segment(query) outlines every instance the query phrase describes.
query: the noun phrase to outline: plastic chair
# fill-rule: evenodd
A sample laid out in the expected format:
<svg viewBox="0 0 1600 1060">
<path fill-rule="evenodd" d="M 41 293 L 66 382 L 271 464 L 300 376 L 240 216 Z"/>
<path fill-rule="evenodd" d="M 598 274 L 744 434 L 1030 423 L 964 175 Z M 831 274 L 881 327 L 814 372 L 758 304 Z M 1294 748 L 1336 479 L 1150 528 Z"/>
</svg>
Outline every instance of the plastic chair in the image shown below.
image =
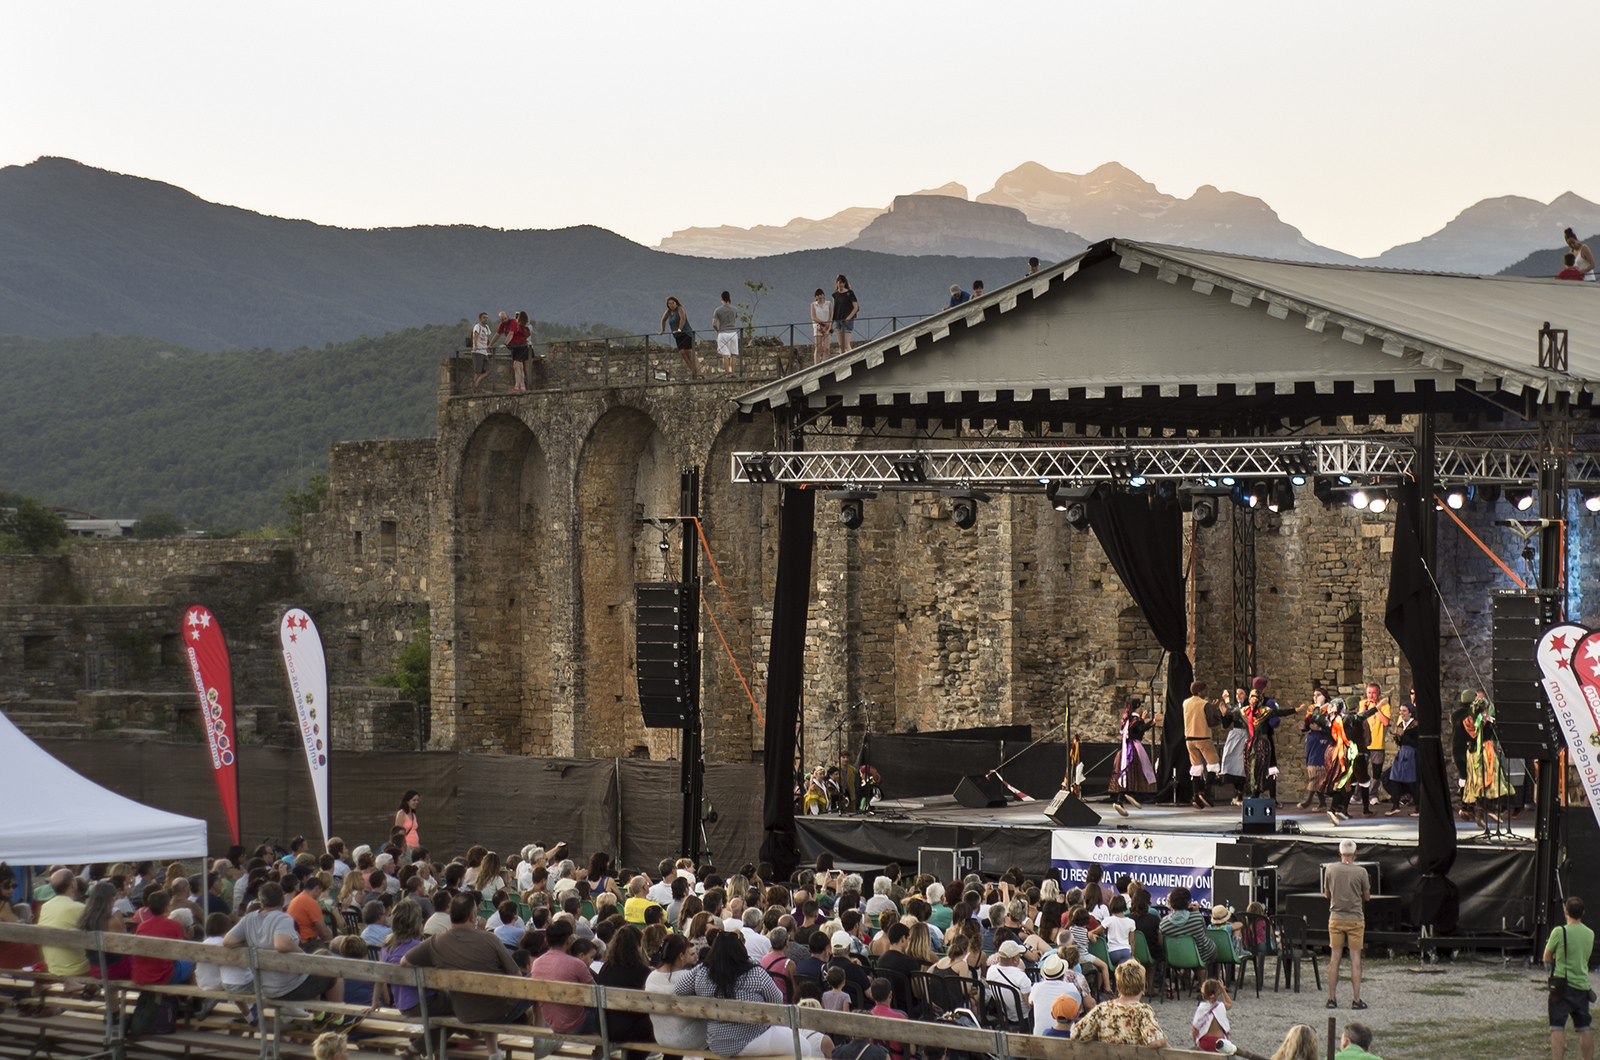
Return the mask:
<svg viewBox="0 0 1600 1060">
<path fill-rule="evenodd" d="M 1246 912 L 1242 914 L 1244 926 L 1243 933 L 1245 944 L 1241 960 L 1241 977 L 1244 967 L 1254 966 L 1256 993 L 1260 997 L 1266 956 L 1277 952 L 1274 932 L 1269 918 L 1265 915 Z"/>
<path fill-rule="evenodd" d="M 1032 1022 L 1021 992 L 1010 984 L 984 979 L 981 983 L 984 1003 L 981 1007 L 981 1018 L 986 1028 L 1026 1034 L 1032 1032 Z M 1014 1012 L 1018 1015 L 1015 1019 L 1010 1016 Z"/>
<path fill-rule="evenodd" d="M 1110 971 L 1114 971 L 1110 957 L 1108 944 L 1103 937 L 1090 939 L 1089 953 L 1101 960 Z"/>
<path fill-rule="evenodd" d="M 1196 985 L 1198 985 L 1198 977 L 1204 972 L 1205 966 L 1200 957 L 1196 942 L 1191 937 L 1175 936 L 1163 936 L 1164 954 L 1168 984 L 1177 986 L 1183 971 L 1192 971 L 1196 973 Z"/>
<path fill-rule="evenodd" d="M 1216 956 L 1212 966 L 1220 968 L 1223 973 L 1225 983 L 1231 988 L 1235 988 L 1240 974 L 1241 959 L 1234 949 L 1232 932 L 1228 927 L 1208 926 L 1206 933 L 1211 938 L 1216 949 Z"/>
<path fill-rule="evenodd" d="M 925 1014 L 923 1018 L 934 1019 L 958 1008 L 971 1008 L 972 1000 L 965 988 L 966 979 L 960 976 L 918 971 L 909 973 L 913 993 L 920 996 Z"/>
<path fill-rule="evenodd" d="M 875 976 L 883 978 L 891 985 L 891 1005 L 909 1016 L 913 1016 L 913 995 L 911 981 L 906 973 L 886 968 L 878 968 L 875 972 Z"/>
<path fill-rule="evenodd" d="M 1310 961 L 1317 989 L 1320 993 L 1320 973 L 1317 953 L 1308 942 L 1306 920 L 1299 916 L 1280 914 L 1270 918 L 1277 951 L 1274 990 L 1278 990 L 1280 980 L 1287 985 L 1292 974 L 1293 991 L 1297 993 L 1301 992 L 1301 976 L 1300 965 L 1302 957 Z M 1284 967 L 1287 960 L 1289 967 Z"/>
</svg>

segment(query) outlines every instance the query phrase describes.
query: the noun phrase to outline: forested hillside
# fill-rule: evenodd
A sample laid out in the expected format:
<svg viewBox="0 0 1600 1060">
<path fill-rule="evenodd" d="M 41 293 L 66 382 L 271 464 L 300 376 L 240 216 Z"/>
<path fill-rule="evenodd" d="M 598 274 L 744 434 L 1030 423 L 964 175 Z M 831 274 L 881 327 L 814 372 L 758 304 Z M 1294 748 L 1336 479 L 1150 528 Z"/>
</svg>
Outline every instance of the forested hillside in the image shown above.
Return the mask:
<svg viewBox="0 0 1600 1060">
<path fill-rule="evenodd" d="M 200 527 L 253 527 L 284 521 L 280 503 L 289 487 L 303 486 L 312 471 L 326 469 L 328 444 L 335 440 L 420 437 L 433 435 L 438 359 L 460 345 L 469 324 L 464 320 L 311 349 L 203 352 L 144 337 L 43 340 L 0 336 L 0 486 L 60 506 L 108 517 L 134 517 L 167 510 Z M 541 322 L 534 327 L 537 340 L 570 338 L 591 332 Z"/>
<path fill-rule="evenodd" d="M 804 322 L 812 291 L 845 272 L 861 297 L 863 316 L 923 315 L 944 304 L 948 285 L 983 278 L 991 290 L 1023 273 L 1022 258 L 912 257 L 839 249 L 739 260 L 711 260 L 657 252 L 597 227 L 512 231 L 462 225 L 353 230 L 275 217 L 209 202 L 170 184 L 100 170 L 63 158 L 44 158 L 25 166 L 0 167 L 0 333 L 53 338 L 91 333 L 152 335 L 198 349 L 319 344 L 491 311 L 524 309 L 537 319 L 576 325 L 602 320 L 634 332 L 655 331 L 668 293 L 682 298 L 696 328 L 707 328 L 721 289 L 739 292 L 745 279 L 769 284 L 756 323 Z"/>
</svg>

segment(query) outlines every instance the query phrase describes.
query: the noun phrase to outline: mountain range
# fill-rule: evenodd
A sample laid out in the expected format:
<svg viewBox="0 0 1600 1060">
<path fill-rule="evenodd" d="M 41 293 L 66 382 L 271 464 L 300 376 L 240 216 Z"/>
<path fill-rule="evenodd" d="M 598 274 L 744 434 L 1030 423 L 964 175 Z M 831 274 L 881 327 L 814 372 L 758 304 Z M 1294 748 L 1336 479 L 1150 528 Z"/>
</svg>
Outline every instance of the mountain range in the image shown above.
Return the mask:
<svg viewBox="0 0 1600 1060">
<path fill-rule="evenodd" d="M 775 254 L 832 239 L 842 246 L 862 246 L 866 236 L 870 249 L 903 254 L 919 254 L 931 228 L 960 233 L 984 229 L 997 216 L 984 208 L 1007 207 L 1020 213 L 1000 223 L 1007 236 L 988 240 L 988 249 L 971 251 L 1016 256 L 1032 255 L 1044 236 L 1036 229 L 1019 229 L 1019 222 L 1067 235 L 1071 243 L 1119 237 L 1283 259 L 1455 272 L 1495 273 L 1540 248 L 1559 247 L 1561 229 L 1570 225 L 1580 231 L 1600 230 L 1600 206 L 1568 191 L 1547 204 L 1519 196 L 1499 196 L 1470 205 L 1437 232 L 1365 260 L 1309 240 L 1259 198 L 1204 185 L 1186 199 L 1164 193 L 1130 169 L 1111 161 L 1085 174 L 1057 172 L 1030 161 L 1001 175 L 992 188 L 970 200 L 959 184 L 913 194 L 940 197 L 911 215 L 902 209 L 909 196 L 898 196 L 888 208 L 853 207 L 817 221 L 800 217 L 783 226 L 688 228 L 661 239 L 657 249 L 706 257 L 734 257 Z"/>
</svg>

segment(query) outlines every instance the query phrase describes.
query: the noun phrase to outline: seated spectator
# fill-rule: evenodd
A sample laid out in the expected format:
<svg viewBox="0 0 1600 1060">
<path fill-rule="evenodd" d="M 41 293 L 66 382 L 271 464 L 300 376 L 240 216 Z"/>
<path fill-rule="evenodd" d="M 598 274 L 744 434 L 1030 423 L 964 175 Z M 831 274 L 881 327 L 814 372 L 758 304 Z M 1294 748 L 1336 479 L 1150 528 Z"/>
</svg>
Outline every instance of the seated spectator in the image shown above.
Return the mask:
<svg viewBox="0 0 1600 1060">
<path fill-rule="evenodd" d="M 1079 1020 L 1072 1030 L 1074 1040 L 1093 1041 L 1163 1048 L 1169 1043 L 1148 1004 L 1142 1001 L 1145 985 L 1145 970 L 1137 961 L 1129 960 L 1118 966 L 1115 973 L 1117 997 L 1096 1006 Z"/>
<path fill-rule="evenodd" d="M 259 950 L 292 953 L 300 953 L 298 930 L 284 908 L 284 893 L 281 884 L 269 881 L 261 885 L 258 892 L 260 908 L 245 915 L 225 936 L 224 945 L 230 948 L 253 946 Z M 258 973 L 262 996 L 271 1000 L 293 1002 L 319 999 L 339 1004 L 343 999 L 342 983 L 335 977 L 313 976 L 301 973 L 280 972 L 263 969 Z M 335 1030 L 360 1022 L 359 1017 L 345 1017 L 333 1022 Z"/>
<path fill-rule="evenodd" d="M 572 952 L 578 944 L 593 946 L 575 938 L 571 921 L 556 919 L 547 927 L 545 941 L 549 948 L 532 963 L 529 974 L 533 979 L 589 985 L 595 982 L 590 963 Z M 540 1007 L 544 1020 L 551 1029 L 562 1034 L 592 1034 L 598 1029 L 598 1018 L 595 1008 L 552 1002 L 542 1002 Z"/>
<path fill-rule="evenodd" d="M 1170 912 L 1160 923 L 1160 937 L 1164 940 L 1171 937 L 1187 937 L 1194 941 L 1202 964 L 1209 965 L 1216 960 L 1216 947 L 1214 941 L 1206 934 L 1207 916 L 1189 908 L 1191 897 L 1187 888 L 1178 887 L 1169 892 L 1168 901 Z"/>
<path fill-rule="evenodd" d="M 519 944 L 527 926 L 520 917 L 517 902 L 509 898 L 500 903 L 496 913 L 490 920 L 488 927 L 503 944 L 513 948 Z"/>
<path fill-rule="evenodd" d="M 1321 1060 L 1322 1053 L 1316 1031 L 1307 1025 L 1298 1024 L 1291 1027 L 1279 1047 L 1272 1055 L 1271 1060 Z"/>
<path fill-rule="evenodd" d="M 873 1005 L 867 1014 L 878 1017 L 905 1020 L 909 1017 L 905 1012 L 892 1006 L 893 988 L 889 980 L 879 977 L 872 980 L 869 995 Z M 906 1060 L 909 1047 L 905 1042 L 883 1042 L 893 1060 Z"/>
<path fill-rule="evenodd" d="M 847 1012 L 852 1010 L 852 999 L 845 989 L 846 978 L 844 970 L 838 967 L 829 967 L 826 972 L 826 989 L 820 998 L 823 1008 L 833 1011 Z"/>
<path fill-rule="evenodd" d="M 1230 1029 L 1228 1012 L 1234 1005 L 1223 983 L 1215 979 L 1206 979 L 1199 988 L 1200 999 L 1192 1020 L 1191 1035 L 1196 1048 L 1205 1052 L 1220 1052 L 1220 1045 L 1229 1039 Z"/>
<path fill-rule="evenodd" d="M 1067 978 L 1067 965 L 1059 954 L 1051 953 L 1039 965 L 1040 980 L 1032 985 L 1026 996 L 1033 1013 L 1033 1034 L 1044 1035 L 1049 1031 L 1056 1019 L 1053 1013 L 1053 1003 L 1058 997 L 1069 996 L 1074 999 L 1073 1014 L 1074 1019 L 1082 1004 L 1082 996 L 1074 983 Z"/>
<path fill-rule="evenodd" d="M 451 902 L 449 910 L 450 929 L 426 939 L 399 958 L 400 967 L 436 967 L 454 970 L 518 975 L 519 971 L 506 947 L 491 935 L 477 929 L 476 902 L 468 895 L 457 895 Z M 448 996 L 456 1017 L 468 1023 L 505 1024 L 524 1022 L 532 1005 L 531 1001 L 451 991 Z M 490 1057 L 497 1053 L 498 1034 L 485 1034 L 485 1046 Z M 555 1007 L 547 1003 L 546 1012 Z"/>
<path fill-rule="evenodd" d="M 374 1003 L 375 983 L 369 980 L 354 979 L 347 976 L 343 979 L 344 991 L 343 1003 L 371 1007 Z M 335 940 L 330 950 L 333 955 L 347 959 L 365 961 L 369 960 L 369 950 L 366 943 L 360 936 L 346 935 Z"/>
<path fill-rule="evenodd" d="M 893 882 L 887 875 L 880 875 L 874 879 L 873 888 L 874 896 L 866 901 L 865 910 L 871 924 L 877 926 L 882 913 L 892 910 L 898 912 L 898 907 L 892 896 Z"/>
<path fill-rule="evenodd" d="M 623 913 L 626 921 L 639 927 L 645 926 L 644 909 L 653 904 L 658 906 L 662 903 L 655 902 L 646 895 L 651 885 L 645 876 L 636 876 L 628 883 L 628 897 L 624 905 Z M 670 881 L 666 887 L 670 897 Z"/>
<path fill-rule="evenodd" d="M 48 883 L 52 897 L 45 901 L 39 912 L 38 925 L 45 927 L 99 931 L 99 927 L 85 927 L 80 923 L 85 913 L 85 904 L 79 900 L 82 890 L 82 881 L 74 875 L 70 869 L 62 868 L 51 874 Z M 89 962 L 84 950 L 55 946 L 41 946 L 44 961 L 50 974 L 58 976 L 82 976 L 89 970 Z M 112 914 L 114 906 L 104 903 L 96 903 L 97 909 L 103 906 L 107 921 Z M 111 897 L 120 897 L 120 889 L 113 886 Z"/>
<path fill-rule="evenodd" d="M 1001 943 L 996 953 L 998 960 L 987 970 L 986 979 L 991 982 L 1009 985 L 1017 991 L 1017 995 L 1001 990 L 1006 1020 L 1016 1022 L 1027 1020 L 1031 1015 L 1027 999 L 1032 984 L 1026 971 L 1022 966 L 1023 947 L 1012 938 Z"/>
<path fill-rule="evenodd" d="M 1341 1047 L 1336 1056 L 1339 1060 L 1380 1060 L 1369 1051 L 1373 1037 L 1372 1030 L 1362 1023 L 1352 1022 L 1345 1025 L 1341 1038 Z M 1591 1052 L 1586 1048 L 1583 1052 Z"/>
<path fill-rule="evenodd" d="M 370 900 L 363 905 L 363 916 L 364 928 L 361 935 L 368 945 L 375 948 L 381 946 L 389 934 L 388 916 L 384 905 L 379 900 Z"/>
<path fill-rule="evenodd" d="M 724 931 L 714 935 L 705 962 L 695 967 L 690 975 L 676 984 L 673 991 L 680 996 L 713 997 L 751 1002 L 783 1003 L 782 995 L 770 976 L 750 960 L 739 933 Z M 768 1026 L 711 1020 L 706 1023 L 707 1048 L 723 1056 L 792 1054 L 793 1034 L 787 1026 Z"/>
<path fill-rule="evenodd" d="M 1046 1037 L 1070 1038 L 1072 1027 L 1080 1012 L 1080 1003 L 1074 994 L 1063 994 L 1056 997 L 1051 1003 L 1049 1010 L 1052 1023 L 1041 1032 L 1036 1029 L 1036 1033 Z"/>
<path fill-rule="evenodd" d="M 645 987 L 647 991 L 664 994 L 675 994 L 677 985 L 690 976 L 695 962 L 695 950 L 682 935 L 669 936 L 663 946 L 654 969 L 646 979 Z M 667 1048 L 693 1050 L 706 1049 L 706 1028 L 703 1020 L 653 1013 L 649 1016 L 653 1031 L 653 1040 Z"/>
<path fill-rule="evenodd" d="M 831 955 L 827 967 L 843 969 L 848 984 L 853 984 L 855 988 L 855 996 L 865 999 L 870 986 L 871 978 L 863 964 L 850 957 L 852 943 L 851 936 L 842 929 L 833 933 L 830 942 Z"/>
<path fill-rule="evenodd" d="M 819 930 L 809 932 L 807 939 L 807 954 L 805 958 L 796 961 L 794 973 L 797 980 L 807 979 L 822 983 L 830 944 L 828 935 Z"/>
<path fill-rule="evenodd" d="M 327 923 L 320 902 L 323 892 L 321 879 L 314 875 L 306 878 L 301 889 L 288 904 L 287 910 L 296 927 L 302 947 L 309 950 L 319 943 L 325 943 L 333 939 L 333 932 Z"/>
<path fill-rule="evenodd" d="M 596 983 L 602 986 L 643 990 L 652 971 L 642 950 L 642 933 L 633 925 L 626 925 L 615 932 L 608 949 L 604 963 L 595 977 Z M 612 1040 L 627 1042 L 654 1042 L 654 1026 L 648 1014 L 616 1010 L 606 1010 L 607 1026 Z M 625 1050 L 624 1060 L 644 1060 L 648 1054 L 637 1050 Z"/>
<path fill-rule="evenodd" d="M 187 982 L 192 974 L 195 962 L 155 958 L 135 954 L 132 959 L 131 981 L 140 985 L 174 984 Z M 149 916 L 135 931 L 141 937 L 183 941 L 185 936 L 182 926 L 167 915 L 171 899 L 170 893 L 162 888 L 151 893 L 146 905 Z"/>
<path fill-rule="evenodd" d="M 74 927 L 80 930 L 120 934 L 128 930 L 126 919 L 114 909 L 121 891 L 114 883 L 102 881 L 94 886 L 75 923 L 54 926 Z M 132 956 L 92 951 L 87 954 L 87 974 L 114 979 L 127 979 L 131 976 Z M 39 947 L 46 963 L 51 962 L 52 947 Z M 40 912 L 40 924 L 45 924 L 44 911 Z"/>
</svg>

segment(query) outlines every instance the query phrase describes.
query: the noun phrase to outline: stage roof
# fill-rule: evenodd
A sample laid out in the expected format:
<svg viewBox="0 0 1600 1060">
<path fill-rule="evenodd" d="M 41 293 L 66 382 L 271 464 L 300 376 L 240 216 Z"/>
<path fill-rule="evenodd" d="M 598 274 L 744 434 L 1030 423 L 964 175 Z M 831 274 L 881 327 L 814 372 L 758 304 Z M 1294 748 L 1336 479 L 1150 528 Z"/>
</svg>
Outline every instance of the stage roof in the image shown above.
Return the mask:
<svg viewBox="0 0 1600 1060">
<path fill-rule="evenodd" d="M 973 416 L 1210 428 L 1254 428 L 1275 420 L 1344 415 L 1400 415 L 1422 409 L 1482 411 L 1486 394 L 1515 413 L 1521 403 L 1562 391 L 1586 407 L 1600 383 L 1600 284 L 1528 278 L 1472 276 L 1281 261 L 1114 239 L 957 307 L 740 396 L 739 409 L 782 408 L 934 421 Z M 1538 367 L 1539 332 L 1545 324 L 1568 331 L 1568 371 Z"/>
</svg>

